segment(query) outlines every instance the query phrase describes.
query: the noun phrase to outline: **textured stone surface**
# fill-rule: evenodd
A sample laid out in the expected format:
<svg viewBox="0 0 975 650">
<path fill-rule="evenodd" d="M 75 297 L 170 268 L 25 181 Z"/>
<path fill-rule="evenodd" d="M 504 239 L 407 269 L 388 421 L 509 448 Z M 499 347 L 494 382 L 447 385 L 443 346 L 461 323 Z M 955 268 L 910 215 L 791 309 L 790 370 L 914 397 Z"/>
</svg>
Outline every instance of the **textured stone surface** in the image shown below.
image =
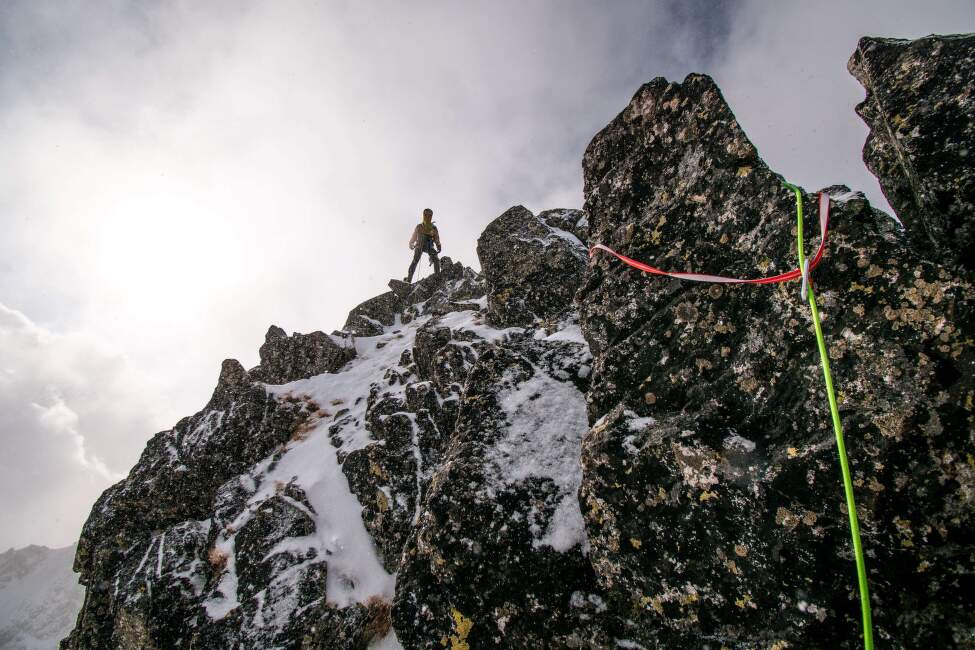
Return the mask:
<svg viewBox="0 0 975 650">
<path fill-rule="evenodd" d="M 394 291 L 389 291 L 366 301 L 355 307 L 350 313 L 342 329 L 359 336 L 374 336 L 383 332 L 383 326 L 392 325 L 395 313 L 403 306 L 400 298 Z"/>
<path fill-rule="evenodd" d="M 587 426 L 582 392 L 588 352 L 581 343 L 544 343 L 528 337 L 499 347 L 486 347 L 467 378 L 454 431 L 443 461 L 433 475 L 429 494 L 403 554 L 394 609 L 394 623 L 405 648 L 427 648 L 438 639 L 463 641 L 472 648 L 611 647 L 619 622 L 608 611 L 586 556 L 577 496 L 579 444 Z M 552 420 L 558 422 L 559 440 L 547 437 Z"/>
<path fill-rule="evenodd" d="M 272 384 L 282 384 L 327 372 L 336 372 L 350 359 L 355 356 L 355 349 L 347 344 L 343 339 L 327 335 L 320 331 L 304 334 L 296 333 L 289 338 L 281 328 L 272 325 L 267 332 L 265 342 L 260 349 L 260 366 L 249 372 L 251 379 Z"/>
<path fill-rule="evenodd" d="M 530 324 L 535 318 L 544 319 L 557 315 L 570 305 L 585 268 L 586 248 L 575 235 L 557 226 L 550 225 L 520 205 L 511 208 L 489 224 L 478 240 L 477 249 L 483 272 L 488 284 L 488 317 L 491 324 L 502 327 Z"/>
<path fill-rule="evenodd" d="M 187 647 L 211 648 L 243 641 L 247 647 L 263 647 L 271 638 L 241 638 L 245 621 L 260 617 L 255 608 L 292 595 L 273 593 L 273 588 L 254 599 L 247 596 L 269 586 L 270 576 L 288 570 L 285 553 L 268 560 L 275 568 L 262 567 L 263 557 L 249 574 L 247 548 L 269 548 L 293 534 L 280 503 L 269 501 L 275 515 L 259 514 L 242 529 L 241 559 L 248 579 L 240 589 L 241 611 L 216 625 L 187 628 L 189 621 L 206 620 L 201 604 L 216 591 L 221 573 L 209 555 L 222 529 L 248 510 L 256 486 L 241 487 L 239 476 L 248 476 L 259 461 L 276 455 L 313 415 L 308 402 L 275 399 L 261 383 L 268 379 L 288 380 L 342 364 L 354 355 L 320 332 L 288 337 L 273 325 L 261 350 L 262 364 L 248 373 L 236 360 L 225 360 L 211 400 L 200 412 L 152 438 L 128 477 L 105 492 L 96 503 L 82 531 L 74 564 L 88 593 L 73 634 L 62 644 L 64 648 L 169 647 L 178 640 Z M 296 581 L 309 603 L 324 596 L 324 565 L 311 564 L 299 570 L 309 577 Z M 293 638 L 293 632 L 285 632 L 277 640 Z"/>
<path fill-rule="evenodd" d="M 476 337 L 469 332 L 442 326 L 440 317 L 448 314 L 480 309 L 471 299 L 483 299 L 483 280 L 471 270 L 445 256 L 441 261 L 441 273 L 414 284 L 403 300 L 409 303 L 398 316 L 406 325 L 394 335 L 403 338 L 403 330 L 413 330 L 413 345 L 366 388 L 366 408 L 362 424 L 374 442 L 347 454 L 340 449 L 339 457 L 350 488 L 363 506 L 363 521 L 374 538 L 384 564 L 390 572 L 396 571 L 403 545 L 415 522 L 433 470 L 439 463 L 442 452 L 456 419 L 458 395 L 476 354 L 469 345 Z M 336 445 L 341 447 L 343 432 L 357 424 L 344 415 L 329 429 Z"/>
<path fill-rule="evenodd" d="M 484 297 L 485 282 L 483 277 L 459 262 L 454 262 L 448 255 L 440 259 L 441 270 L 439 274 L 429 276 L 413 284 L 403 301 L 404 305 L 401 317 L 402 322 L 407 323 L 419 316 L 427 314 L 442 315 L 447 313 L 472 309 L 478 309 L 479 305 L 470 301 Z"/>
<path fill-rule="evenodd" d="M 441 453 L 456 416 L 456 396 L 448 387 L 442 398 L 433 384 L 416 376 L 414 365 L 408 363 L 404 367 L 389 370 L 387 383 L 374 385 L 370 393 L 366 419 L 368 429 L 377 442 L 350 453 L 343 463 L 343 470 L 349 478 L 350 487 L 364 507 L 363 518 L 379 547 L 387 570 L 396 571 L 399 565 L 400 552 L 414 524 L 433 469 L 439 464 Z"/>
<path fill-rule="evenodd" d="M 541 212 L 537 215 L 539 220 L 554 228 L 560 229 L 573 234 L 582 244 L 587 244 L 589 237 L 589 226 L 588 217 L 584 211 L 575 209 L 554 209 Z"/>
<path fill-rule="evenodd" d="M 953 36 L 931 36 L 913 41 L 867 37 L 861 39 L 848 64 L 849 70 L 866 88 L 866 97 L 856 110 L 871 129 L 863 150 L 864 161 L 878 178 L 885 195 L 917 245 L 923 247 L 929 255 L 936 255 L 975 268 L 975 34 Z"/>
<path fill-rule="evenodd" d="M 477 243 L 484 275 L 443 257 L 441 273 L 375 297 L 352 309 L 343 332 L 287 336 L 272 326 L 254 370 L 226 360 L 212 398 L 202 411 L 154 437 L 130 475 L 99 498 L 83 531 L 75 561 L 88 597 L 65 648 L 365 649 L 393 628 L 404 648 L 855 648 L 860 627 L 855 574 L 833 436 L 808 309 L 797 285 L 737 286 L 699 284 L 646 276 L 599 252 L 587 263 L 586 246 L 598 242 L 663 268 L 752 277 L 785 272 L 796 265 L 794 200 L 747 139 L 711 78 L 692 74 L 680 84 L 656 78 L 591 142 L 584 156 L 585 210 L 507 211 L 488 226 Z M 975 443 L 973 437 L 975 294 L 970 271 L 954 263 L 966 234 L 952 202 L 937 219 L 899 207 L 908 232 L 847 187 L 833 186 L 829 251 L 813 277 L 839 393 L 873 594 L 878 648 L 975 647 Z M 907 94 L 895 113 L 912 125 L 913 111 L 952 111 L 943 87 L 954 79 L 910 81 L 926 67 L 909 44 L 884 42 L 853 57 L 870 70 L 881 51 L 897 57 L 867 88 Z M 384 586 L 350 597 L 361 574 L 339 560 L 349 529 L 362 531 L 354 551 L 374 564 Z M 966 182 L 959 148 L 967 122 L 960 119 L 937 132 L 952 156 L 935 176 L 940 185 Z M 904 182 L 874 127 L 875 169 L 888 192 Z M 809 250 L 817 246 L 816 195 L 803 193 Z M 898 146 L 917 147 L 928 131 L 903 131 Z M 940 56 L 957 59 L 964 39 L 948 40 Z M 912 152 L 918 160 L 934 149 L 933 139 Z M 944 239 L 927 235 L 931 223 L 944 224 Z"/>
<path fill-rule="evenodd" d="M 645 276 L 600 253 L 579 293 L 583 330 L 595 356 L 588 408 L 595 425 L 585 440 L 582 494 L 594 567 L 614 606 L 634 617 L 643 643 L 696 648 L 707 641 L 738 647 L 769 647 L 776 643 L 820 647 L 856 647 L 859 616 L 854 571 L 832 433 L 808 308 L 798 296 L 798 283 L 752 287 L 709 285 Z M 951 646 L 970 638 L 972 602 L 967 597 L 973 577 L 972 499 L 975 494 L 972 430 L 973 288 L 969 278 L 916 253 L 887 217 L 844 188 L 831 188 L 835 195 L 828 255 L 814 275 L 845 427 L 869 566 L 878 639 L 888 647 Z M 779 178 L 758 157 L 710 78 L 693 74 L 680 84 L 656 79 L 639 90 L 628 107 L 592 141 L 585 155 L 586 208 L 594 240 L 662 268 L 748 276 L 771 275 L 795 266 L 794 207 Z M 806 213 L 815 215 L 815 197 L 806 195 Z M 806 237 L 810 250 L 817 244 L 812 222 Z"/>
</svg>

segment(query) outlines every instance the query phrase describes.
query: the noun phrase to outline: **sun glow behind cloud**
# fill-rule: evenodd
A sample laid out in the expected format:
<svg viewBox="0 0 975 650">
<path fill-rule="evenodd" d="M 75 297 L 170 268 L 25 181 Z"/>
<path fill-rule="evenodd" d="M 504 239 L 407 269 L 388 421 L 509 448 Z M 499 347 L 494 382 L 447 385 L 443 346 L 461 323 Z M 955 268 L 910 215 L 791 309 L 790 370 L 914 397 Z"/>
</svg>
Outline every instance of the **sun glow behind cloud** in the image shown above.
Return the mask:
<svg viewBox="0 0 975 650">
<path fill-rule="evenodd" d="M 35 459 L 37 470 L 28 482 L 41 494 L 44 481 L 68 493 L 79 474 L 43 460 L 73 453 L 69 437 L 53 438 L 30 405 L 51 408 L 57 397 L 73 412 L 88 460 L 98 457 L 112 476 L 129 470 L 148 436 L 204 405 L 225 356 L 251 366 L 269 323 L 300 331 L 339 328 L 351 306 L 384 290 L 387 279 L 405 275 L 409 232 L 422 207 L 434 208 L 448 255 L 476 267 L 475 240 L 487 222 L 515 203 L 537 210 L 582 205 L 581 157 L 587 141 L 623 107 L 640 84 L 659 74 L 678 81 L 691 70 L 714 74 L 744 126 L 772 167 L 810 188 L 843 180 L 880 195 L 857 155 L 866 131 L 851 110 L 862 94 L 842 67 L 860 32 L 906 36 L 973 28 L 971 3 L 859 3 L 856 8 L 700 1 L 599 3 L 587 1 L 439 3 L 263 2 L 37 2 L 10 0 L 0 6 L 0 301 L 21 315 L 3 320 L 5 345 L 24 345 L 24 355 L 0 350 L 1 457 Z M 76 517 L 46 539 L 71 540 L 105 477 L 88 471 L 82 500 L 71 500 Z M 44 542 L 43 531 L 24 528 L 24 534 L 0 539 L 0 544 Z M 813 84 L 816 101 L 780 83 Z M 26 518 L 34 505 L 2 505 Z M 20 447 L 41 440 L 47 454 Z"/>
<path fill-rule="evenodd" d="M 93 284 L 102 288 L 106 301 L 124 300 L 129 310 L 136 312 L 151 310 L 161 305 L 198 317 L 204 317 L 208 296 L 231 290 L 242 274 L 245 262 L 236 229 L 190 188 L 153 186 L 133 186 L 125 199 L 111 206 L 111 211 L 98 221 L 92 233 L 94 259 Z"/>
</svg>

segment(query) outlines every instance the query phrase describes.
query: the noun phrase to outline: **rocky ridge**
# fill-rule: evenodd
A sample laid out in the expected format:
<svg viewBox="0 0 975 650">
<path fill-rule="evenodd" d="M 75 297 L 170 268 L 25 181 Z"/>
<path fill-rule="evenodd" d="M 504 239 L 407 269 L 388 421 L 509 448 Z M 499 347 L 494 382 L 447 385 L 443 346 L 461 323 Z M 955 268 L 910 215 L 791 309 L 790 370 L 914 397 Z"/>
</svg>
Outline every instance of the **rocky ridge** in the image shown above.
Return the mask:
<svg viewBox="0 0 975 650">
<path fill-rule="evenodd" d="M 931 36 L 913 41 L 869 37 L 861 39 L 848 64 L 849 71 L 866 87 L 866 98 L 855 110 L 872 130 L 864 147 L 864 161 L 880 181 L 885 195 L 912 237 L 912 243 L 930 254 L 944 256 L 971 269 L 975 268 L 975 233 L 971 217 L 975 204 L 975 176 L 972 158 L 975 154 L 975 91 L 971 80 L 975 77 L 975 34 L 946 36 Z"/>
<path fill-rule="evenodd" d="M 213 397 L 201 412 L 154 436 L 129 476 L 99 498 L 81 535 L 75 565 L 88 594 L 76 627 L 62 648 L 657 648 L 851 648 L 859 646 L 858 602 L 834 444 L 809 317 L 796 283 L 755 287 L 705 285 L 648 277 L 599 252 L 590 259 L 585 248 L 595 241 L 663 268 L 748 276 L 769 275 L 795 267 L 793 198 L 759 156 L 710 77 L 690 74 L 682 83 L 653 79 L 590 144 L 584 156 L 585 209 L 532 212 L 516 205 L 488 225 L 478 242 L 481 274 L 444 257 L 441 274 L 382 293 L 354 308 L 340 332 L 289 335 L 272 325 L 256 369 L 225 361 Z M 969 183 L 968 127 L 896 131 L 917 110 L 961 115 L 971 97 L 938 71 L 953 56 L 971 83 L 966 36 L 915 42 L 862 41 L 849 66 L 868 89 L 860 112 L 873 130 L 864 153 L 906 229 L 844 186 L 824 188 L 833 205 L 828 254 L 814 276 L 841 401 L 873 594 L 876 635 L 883 647 L 975 647 L 973 503 L 975 491 L 973 424 L 973 282 L 963 249 L 975 215 L 963 192 L 949 202 L 900 201 L 916 178 L 893 163 L 905 151 L 913 169 L 939 168 L 924 196 Z M 807 214 L 815 214 L 816 193 L 802 193 Z M 808 246 L 817 245 L 816 224 L 809 224 Z"/>
<path fill-rule="evenodd" d="M 71 630 L 83 600 L 84 592 L 71 569 L 75 547 L 52 549 L 41 546 L 30 546 L 20 549 L 11 549 L 0 554 L 0 650 L 44 650 L 56 646 L 59 640 Z"/>
<path fill-rule="evenodd" d="M 592 427 L 584 442 L 582 491 L 592 563 L 616 610 L 629 612 L 646 647 L 697 647 L 709 641 L 740 647 L 854 647 L 860 618 L 830 419 L 809 313 L 794 283 L 757 287 L 688 283 L 645 276 L 603 255 L 595 258 L 578 297 L 582 325 L 595 360 L 588 398 Z M 971 429 L 973 284 L 965 269 L 918 254 L 909 236 L 857 194 L 838 186 L 822 190 L 832 196 L 828 258 L 813 276 L 828 335 L 831 366 L 838 384 L 870 573 L 876 634 L 886 646 L 952 645 L 968 639 L 973 621 L 952 598 L 972 577 L 971 515 Z M 663 268 L 759 278 L 796 267 L 793 198 L 747 140 L 711 78 L 693 74 L 679 84 L 656 79 L 639 90 L 628 107 L 591 142 L 583 162 L 592 237 L 636 259 L 650 259 Z M 816 214 L 816 195 L 803 193 L 806 214 Z M 806 223 L 809 249 L 818 245 L 815 223 Z"/>
</svg>

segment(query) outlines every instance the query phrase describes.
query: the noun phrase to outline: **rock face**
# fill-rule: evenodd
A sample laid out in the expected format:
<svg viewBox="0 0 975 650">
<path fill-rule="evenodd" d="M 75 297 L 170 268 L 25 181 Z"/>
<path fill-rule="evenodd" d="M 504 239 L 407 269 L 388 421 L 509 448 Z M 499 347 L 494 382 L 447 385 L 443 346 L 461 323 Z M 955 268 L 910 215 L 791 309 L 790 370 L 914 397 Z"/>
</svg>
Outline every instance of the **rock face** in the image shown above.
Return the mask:
<svg viewBox="0 0 975 650">
<path fill-rule="evenodd" d="M 582 438 L 588 428 L 583 393 L 587 385 L 589 354 L 574 325 L 555 334 L 516 332 L 503 348 L 475 341 L 477 357 L 467 376 L 451 438 L 439 467 L 433 473 L 428 494 L 402 556 L 393 621 L 406 647 L 428 647 L 431 639 L 456 639 L 475 647 L 612 647 L 613 639 L 603 597 L 587 559 L 588 552 L 577 495 L 581 474 L 579 451 Z"/>
<path fill-rule="evenodd" d="M 585 265 L 586 247 L 567 227 L 575 228 L 583 217 L 579 211 L 554 210 L 543 213 L 547 218 L 537 217 L 522 206 L 515 206 L 490 223 L 478 240 L 477 250 L 488 285 L 487 315 L 490 323 L 499 327 L 526 325 L 537 319 L 545 319 L 557 316 L 566 310 L 571 304 Z"/>
<path fill-rule="evenodd" d="M 302 401 L 278 400 L 234 360 L 226 360 L 211 401 L 199 413 L 154 436 L 128 477 L 101 495 L 83 529 L 74 565 L 87 589 L 86 601 L 72 635 L 61 645 L 67 648 L 165 648 L 179 640 L 186 647 L 205 647 L 217 637 L 222 640 L 237 639 L 239 628 L 225 635 L 218 625 L 196 627 L 206 602 L 221 598 L 228 559 L 220 544 L 230 528 L 244 528 L 263 501 L 258 493 L 262 467 L 281 455 L 288 441 L 314 420 L 317 409 Z M 257 367 L 254 375 L 274 373 L 275 369 Z M 292 558 L 291 551 L 282 550 L 278 558 Z M 315 589 L 323 596 L 324 588 L 316 579 Z M 246 607 L 238 609 L 237 619 L 243 618 Z M 314 344 L 305 357 L 314 356 Z"/>
<path fill-rule="evenodd" d="M 931 36 L 913 41 L 869 37 L 861 39 L 848 64 L 849 70 L 863 85 L 868 94 L 856 110 L 872 130 L 863 150 L 864 161 L 877 176 L 888 200 L 912 236 L 912 244 L 923 247 L 929 255 L 960 262 L 970 270 L 975 268 L 975 229 L 972 218 L 975 204 L 975 34 L 953 36 Z"/>
<path fill-rule="evenodd" d="M 646 276 L 602 254 L 594 259 L 579 295 L 583 329 L 595 359 L 588 407 L 595 424 L 584 441 L 582 490 L 593 566 L 615 609 L 628 612 L 638 626 L 633 638 L 647 646 L 698 647 L 710 642 L 733 646 L 856 647 L 859 613 L 835 448 L 809 314 L 795 283 L 754 287 L 688 283 Z M 971 408 L 975 292 L 969 276 L 915 252 L 911 238 L 892 229 L 889 219 L 843 188 L 830 188 L 834 195 L 828 256 L 814 274 L 841 402 L 874 596 L 874 619 L 879 639 L 892 647 L 951 646 L 971 638 L 973 602 L 959 596 L 973 577 L 972 496 L 975 492 Z M 659 267 L 757 278 L 796 267 L 793 198 L 756 154 L 710 78 L 693 74 L 680 84 L 656 79 L 639 90 L 627 108 L 591 142 L 584 159 L 586 202 L 594 240 Z M 806 214 L 815 214 L 815 197 L 804 195 Z M 816 244 L 812 223 L 805 241 Z"/>
<path fill-rule="evenodd" d="M 523 647 L 559 639 L 607 638 L 600 621 L 608 616 L 586 558 L 578 498 L 580 440 L 588 428 L 584 397 L 590 358 L 569 296 L 558 311 L 548 308 L 549 326 L 494 328 L 486 323 L 486 278 L 445 257 L 440 274 L 376 297 L 353 309 L 342 332 L 288 335 L 274 325 L 268 331 L 258 367 L 246 371 L 236 360 L 225 360 L 212 399 L 199 413 L 154 437 L 129 477 L 102 495 L 83 530 L 75 565 L 87 590 L 87 601 L 64 648 L 365 648 L 371 643 L 398 643 L 388 629 L 395 619 L 399 638 L 410 647 L 428 647 L 430 640 L 459 635 L 492 644 L 502 636 Z M 529 441 L 535 399 L 562 413 L 548 428 L 551 445 L 535 451 Z M 486 585 L 506 573 L 505 590 L 479 601 L 464 593 L 469 580 Z M 551 235 L 536 251 L 559 260 L 567 239 Z M 474 477 L 450 469 L 489 462 L 492 471 L 479 474 L 480 488 L 469 490 Z M 493 385 L 502 358 L 522 374 Z M 549 215 L 575 227 L 582 214 L 561 209 Z M 575 276 L 566 280 L 578 287 L 584 264 L 575 250 Z M 478 517 L 446 506 L 463 497 Z M 481 502 L 488 495 L 503 495 L 505 509 Z M 454 571 L 429 563 L 430 554 L 451 561 Z M 494 418 L 483 420 L 481 404 L 496 402 Z M 504 471 L 515 451 L 519 475 Z M 451 515 L 458 530 L 438 528 Z M 509 285 L 527 293 L 525 278 Z M 507 424 L 505 407 L 521 418 Z M 503 610 L 500 624 L 488 617 Z M 463 633 L 464 620 L 478 622 Z"/>
<path fill-rule="evenodd" d="M 585 211 L 509 209 L 487 227 L 477 243 L 483 275 L 445 257 L 441 273 L 411 285 L 401 283 L 352 309 L 342 331 L 291 335 L 271 326 L 256 369 L 225 361 L 212 399 L 199 413 L 154 436 L 128 478 L 103 493 L 82 532 L 75 563 L 88 596 L 64 649 L 355 648 L 855 648 L 860 625 L 854 568 L 833 435 L 809 313 L 795 283 L 759 286 L 707 285 L 645 276 L 600 251 L 587 261 L 586 245 L 598 242 L 663 268 L 756 278 L 796 267 L 794 199 L 759 156 L 710 78 L 693 74 L 679 84 L 653 79 L 591 143 L 584 156 Z M 970 270 L 953 262 L 961 250 L 913 226 L 904 231 L 855 191 L 833 185 L 828 253 L 813 275 L 838 388 L 871 582 L 877 647 L 973 647 L 975 624 L 975 442 L 972 434 L 975 290 Z M 961 208 L 944 208 L 942 222 L 959 242 L 975 217 Z M 946 150 L 957 151 L 970 134 L 963 130 L 939 135 Z M 873 166 L 887 188 L 900 183 L 898 167 Z M 945 187 L 965 179 L 945 168 L 937 179 Z M 819 243 L 814 217 L 805 236 L 810 251 Z M 958 58 L 958 39 L 947 39 L 940 52 Z M 807 215 L 815 215 L 816 195 L 802 193 Z M 904 212 L 904 223 L 933 220 Z"/>
<path fill-rule="evenodd" d="M 436 276 L 430 276 L 412 285 L 395 280 L 390 284 L 396 288 L 366 301 L 355 307 L 350 313 L 342 330 L 357 336 L 375 336 L 383 333 L 385 327 L 392 326 L 398 314 L 403 314 L 403 322 L 408 322 L 418 311 L 412 306 L 435 296 L 441 303 L 437 305 L 430 305 L 430 309 L 438 309 L 443 312 L 457 306 L 456 302 L 452 305 L 443 303 L 483 295 L 483 279 L 472 270 L 465 267 L 460 262 L 453 262 L 450 257 L 445 256 L 440 259 L 441 273 Z M 446 282 L 453 282 L 452 290 L 447 294 L 435 291 Z"/>
<path fill-rule="evenodd" d="M 289 338 L 281 328 L 272 325 L 267 332 L 265 344 L 260 347 L 260 366 L 252 371 L 252 379 L 274 384 L 285 383 L 327 372 L 336 372 L 349 360 L 355 356 L 355 349 L 343 338 L 329 336 L 321 332 L 314 332 L 306 335 L 297 333 Z"/>
</svg>

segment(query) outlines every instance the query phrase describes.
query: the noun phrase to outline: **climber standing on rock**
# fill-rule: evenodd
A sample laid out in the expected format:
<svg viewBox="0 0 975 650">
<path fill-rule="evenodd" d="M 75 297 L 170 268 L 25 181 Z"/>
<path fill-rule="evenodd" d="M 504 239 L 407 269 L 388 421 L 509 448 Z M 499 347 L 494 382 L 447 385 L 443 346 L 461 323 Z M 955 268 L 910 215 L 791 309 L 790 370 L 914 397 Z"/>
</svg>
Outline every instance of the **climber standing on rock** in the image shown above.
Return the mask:
<svg viewBox="0 0 975 650">
<path fill-rule="evenodd" d="M 440 268 L 438 255 L 442 248 L 437 227 L 432 221 L 433 213 L 432 209 L 426 208 L 422 214 L 422 221 L 415 228 L 409 242 L 410 248 L 415 251 L 413 259 L 409 269 L 408 275 L 405 279 L 406 283 L 411 283 L 415 270 L 423 252 L 427 253 L 434 267 L 435 274 L 439 274 Z"/>
</svg>

